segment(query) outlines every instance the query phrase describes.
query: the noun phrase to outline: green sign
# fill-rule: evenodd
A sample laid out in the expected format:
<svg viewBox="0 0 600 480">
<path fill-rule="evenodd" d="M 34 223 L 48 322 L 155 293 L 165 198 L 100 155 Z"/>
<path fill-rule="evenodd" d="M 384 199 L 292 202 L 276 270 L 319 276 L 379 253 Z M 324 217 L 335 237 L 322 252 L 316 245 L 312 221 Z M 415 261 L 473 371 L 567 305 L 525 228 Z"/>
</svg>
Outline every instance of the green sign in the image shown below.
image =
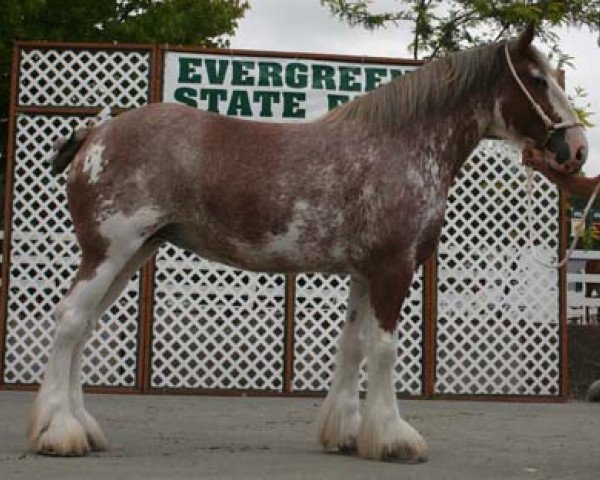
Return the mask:
<svg viewBox="0 0 600 480">
<path fill-rule="evenodd" d="M 163 101 L 180 103 L 190 106 L 236 117 L 280 121 L 296 121 L 315 118 L 358 95 L 368 92 L 416 67 L 408 66 L 285 58 L 222 55 L 195 53 L 166 52 Z"/>
</svg>

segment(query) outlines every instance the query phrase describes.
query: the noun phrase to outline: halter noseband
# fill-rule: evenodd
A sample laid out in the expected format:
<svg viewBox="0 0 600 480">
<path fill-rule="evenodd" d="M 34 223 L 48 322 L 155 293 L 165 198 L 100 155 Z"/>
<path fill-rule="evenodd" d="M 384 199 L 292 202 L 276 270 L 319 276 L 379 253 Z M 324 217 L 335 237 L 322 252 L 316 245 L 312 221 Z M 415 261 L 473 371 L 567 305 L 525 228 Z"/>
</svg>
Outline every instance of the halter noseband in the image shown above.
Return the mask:
<svg viewBox="0 0 600 480">
<path fill-rule="evenodd" d="M 572 122 L 565 122 L 557 123 L 551 120 L 541 107 L 535 100 L 518 75 L 510 57 L 508 43 L 507 41 L 504 49 L 505 55 L 510 72 L 524 94 L 530 102 L 532 106 L 544 123 L 547 130 L 546 136 L 541 146 L 545 148 L 551 136 L 558 130 L 571 128 L 579 126 L 579 127 L 583 127 L 582 123 L 578 121 Z"/>
</svg>

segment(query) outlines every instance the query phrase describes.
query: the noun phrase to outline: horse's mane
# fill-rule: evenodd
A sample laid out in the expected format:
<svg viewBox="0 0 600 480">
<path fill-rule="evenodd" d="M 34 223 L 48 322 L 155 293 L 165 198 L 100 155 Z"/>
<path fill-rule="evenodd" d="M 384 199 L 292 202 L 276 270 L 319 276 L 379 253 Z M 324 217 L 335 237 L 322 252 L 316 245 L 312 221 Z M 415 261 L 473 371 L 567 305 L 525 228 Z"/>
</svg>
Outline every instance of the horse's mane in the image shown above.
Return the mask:
<svg viewBox="0 0 600 480">
<path fill-rule="evenodd" d="M 350 102 L 334 109 L 316 121 L 331 123 L 345 121 L 362 121 L 369 128 L 377 132 L 395 131 L 404 125 L 425 117 L 436 109 L 442 108 L 446 109 L 451 108 L 473 92 L 485 90 L 495 85 L 503 68 L 504 62 L 500 49 L 504 47 L 504 43 L 496 43 L 463 51 L 432 61 L 409 73 L 401 76 L 369 93 L 356 98 Z"/>
</svg>

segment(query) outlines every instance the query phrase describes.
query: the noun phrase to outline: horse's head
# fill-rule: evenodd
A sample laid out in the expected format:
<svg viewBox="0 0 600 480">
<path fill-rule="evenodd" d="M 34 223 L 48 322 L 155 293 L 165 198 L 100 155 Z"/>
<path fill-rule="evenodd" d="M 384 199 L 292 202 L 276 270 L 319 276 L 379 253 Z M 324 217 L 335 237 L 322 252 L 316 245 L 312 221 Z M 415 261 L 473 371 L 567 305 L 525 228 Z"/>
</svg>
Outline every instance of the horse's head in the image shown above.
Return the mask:
<svg viewBox="0 0 600 480">
<path fill-rule="evenodd" d="M 524 148 L 534 149 L 549 167 L 561 173 L 577 173 L 581 168 L 587 159 L 588 147 L 583 128 L 558 81 L 557 71 L 551 68 L 546 59 L 531 43 L 534 36 L 534 28 L 532 23 L 517 39 L 507 42 L 501 52 L 505 66 L 505 72 L 499 83 L 500 89 L 495 109 L 495 117 L 489 131 L 491 135 L 503 137 L 514 141 Z"/>
</svg>

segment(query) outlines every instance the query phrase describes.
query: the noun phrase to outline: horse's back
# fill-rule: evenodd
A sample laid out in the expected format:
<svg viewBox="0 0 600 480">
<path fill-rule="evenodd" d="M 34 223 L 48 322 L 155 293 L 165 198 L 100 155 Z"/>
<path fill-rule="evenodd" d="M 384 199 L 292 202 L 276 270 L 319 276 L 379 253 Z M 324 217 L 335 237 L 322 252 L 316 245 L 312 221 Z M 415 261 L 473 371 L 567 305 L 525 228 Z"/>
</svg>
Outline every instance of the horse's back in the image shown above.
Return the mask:
<svg viewBox="0 0 600 480">
<path fill-rule="evenodd" d="M 318 160 L 315 155 L 307 156 L 307 150 L 315 149 L 315 141 L 323 137 L 322 128 L 310 122 L 295 124 L 257 121 L 234 118 L 177 104 L 166 103 L 149 105 L 123 113 L 104 126 L 96 135 L 99 141 L 106 142 L 106 154 L 112 163 L 138 165 L 150 168 L 156 162 L 163 168 L 185 166 L 193 169 L 194 164 L 207 168 L 211 162 L 218 162 L 221 169 L 228 163 L 234 164 L 236 170 L 245 168 L 260 169 L 263 175 L 280 167 L 286 162 L 290 165 L 297 163 L 298 158 Z"/>
</svg>

